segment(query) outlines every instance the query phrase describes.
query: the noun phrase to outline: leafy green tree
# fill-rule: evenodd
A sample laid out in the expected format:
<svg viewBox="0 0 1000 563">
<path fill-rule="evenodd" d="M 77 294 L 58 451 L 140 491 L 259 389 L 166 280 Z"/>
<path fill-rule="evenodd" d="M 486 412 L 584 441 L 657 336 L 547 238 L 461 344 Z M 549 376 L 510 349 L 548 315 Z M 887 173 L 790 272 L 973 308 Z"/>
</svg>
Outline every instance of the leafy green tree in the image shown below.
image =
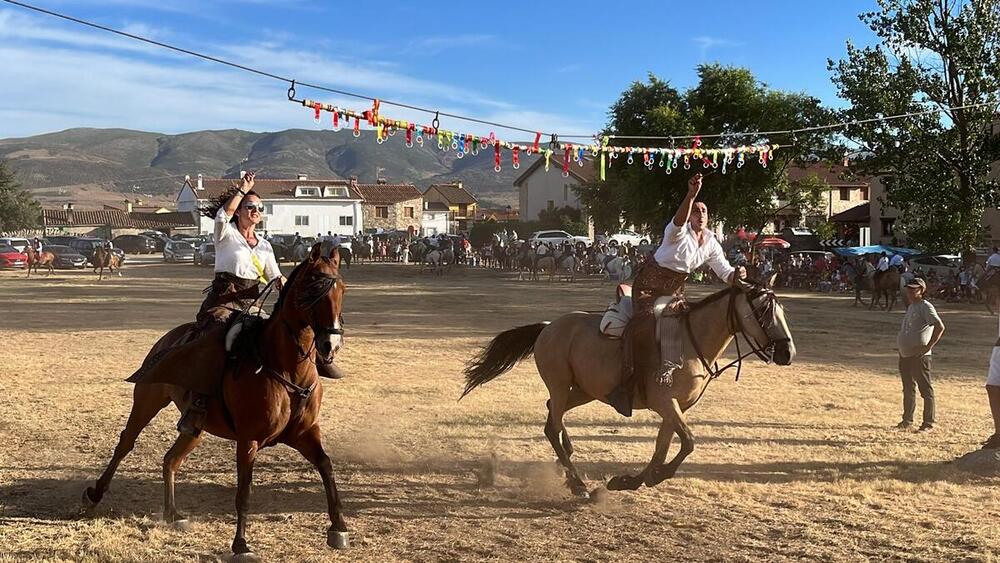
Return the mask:
<svg viewBox="0 0 1000 563">
<path fill-rule="evenodd" d="M 556 229 L 563 230 L 575 235 L 587 235 L 587 225 L 583 218 L 580 210 L 569 206 L 543 210 L 539 212 L 539 225 L 541 229 L 548 230 L 552 230 Z"/>
<path fill-rule="evenodd" d="M 829 133 L 822 131 L 798 134 L 796 138 L 770 138 L 749 132 L 798 129 L 828 123 L 830 112 L 822 107 L 820 101 L 803 93 L 789 93 L 772 89 L 757 80 L 748 69 L 715 65 L 698 66 L 698 85 L 682 93 L 650 73 L 647 82 L 634 82 L 610 109 L 610 122 L 605 133 L 611 135 L 683 136 L 699 133 L 720 133 L 722 138 L 705 138 L 702 147 L 708 148 L 760 143 L 782 144 L 766 168 L 759 165 L 753 156 L 742 169 L 731 166 L 725 175 L 719 173 L 707 175 L 700 197 L 708 206 L 714 218 L 733 228 L 741 225 L 758 228 L 771 220 L 778 209 L 790 201 L 807 203 L 814 194 L 801 192 L 799 187 L 789 184 L 785 170 L 789 164 L 806 156 L 812 157 L 829 146 Z M 642 155 L 636 155 L 639 161 L 629 166 L 624 156 L 611 160 L 606 182 L 596 181 L 582 186 L 576 191 L 598 230 L 616 231 L 623 221 L 650 232 L 658 232 L 674 211 L 685 194 L 687 180 L 695 172 L 710 173 L 699 162 L 692 162 L 691 169 L 678 168 L 669 175 L 657 164 L 650 170 L 642 165 Z M 632 143 L 636 145 L 670 147 L 670 142 L 622 140 L 613 144 Z M 781 191 L 787 200 L 779 203 L 776 197 Z"/>
<path fill-rule="evenodd" d="M 880 177 L 887 193 L 883 203 L 899 209 L 900 217 L 896 224 L 912 244 L 931 250 L 957 250 L 975 245 L 982 231 L 981 220 L 985 209 L 1000 204 L 997 181 L 988 178 L 991 164 L 1000 158 L 1000 140 L 995 130 L 997 104 L 1000 98 L 1000 0 L 878 0 L 879 10 L 859 15 L 879 38 L 879 44 L 861 49 L 848 42 L 846 59 L 828 63 L 841 97 L 851 101 L 851 107 L 841 113 L 846 121 L 876 119 L 873 123 L 852 125 L 844 135 L 861 145 L 863 151 L 853 167 L 857 172 Z M 884 122 L 876 120 L 883 116 L 921 111 L 936 107 L 944 112 Z M 952 109 L 977 104 L 985 105 Z"/>
<path fill-rule="evenodd" d="M 0 232 L 11 232 L 38 226 L 40 217 L 40 207 L 31 194 L 22 188 L 13 173 L 7 165 L 6 161 L 0 161 Z"/>
</svg>

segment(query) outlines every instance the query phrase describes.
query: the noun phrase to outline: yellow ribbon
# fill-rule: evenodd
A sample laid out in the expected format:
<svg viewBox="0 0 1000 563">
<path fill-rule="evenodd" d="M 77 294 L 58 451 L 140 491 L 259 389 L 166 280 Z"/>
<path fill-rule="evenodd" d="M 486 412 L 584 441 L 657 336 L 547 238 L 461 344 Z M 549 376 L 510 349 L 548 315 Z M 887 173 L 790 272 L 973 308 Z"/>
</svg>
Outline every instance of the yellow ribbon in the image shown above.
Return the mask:
<svg viewBox="0 0 1000 563">
<path fill-rule="evenodd" d="M 255 254 L 251 254 L 252 262 L 254 266 L 258 273 L 258 280 L 262 283 L 266 284 L 268 280 L 266 278 L 264 269 L 261 263 L 258 258 Z"/>
</svg>

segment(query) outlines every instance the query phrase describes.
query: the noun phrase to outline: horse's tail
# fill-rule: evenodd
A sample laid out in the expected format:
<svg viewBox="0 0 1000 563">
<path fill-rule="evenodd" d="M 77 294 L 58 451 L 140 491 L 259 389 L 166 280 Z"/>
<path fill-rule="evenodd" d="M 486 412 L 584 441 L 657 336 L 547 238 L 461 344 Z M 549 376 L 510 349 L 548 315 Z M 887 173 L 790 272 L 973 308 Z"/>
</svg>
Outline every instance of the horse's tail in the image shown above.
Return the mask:
<svg viewBox="0 0 1000 563">
<path fill-rule="evenodd" d="M 460 399 L 482 384 L 489 382 L 510 370 L 518 363 L 533 354 L 535 343 L 540 333 L 550 323 L 541 322 L 508 330 L 499 334 L 474 358 L 467 365 L 464 371 L 466 379 L 466 387 Z"/>
</svg>

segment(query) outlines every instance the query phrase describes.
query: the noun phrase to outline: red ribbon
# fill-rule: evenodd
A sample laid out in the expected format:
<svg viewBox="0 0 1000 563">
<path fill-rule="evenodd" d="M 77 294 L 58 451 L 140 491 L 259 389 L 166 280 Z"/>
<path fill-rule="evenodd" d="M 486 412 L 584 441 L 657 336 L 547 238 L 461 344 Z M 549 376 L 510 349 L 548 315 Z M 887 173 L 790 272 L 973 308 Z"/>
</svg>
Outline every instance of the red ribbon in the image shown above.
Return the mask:
<svg viewBox="0 0 1000 563">
<path fill-rule="evenodd" d="M 533 151 L 537 153 L 538 151 L 539 153 L 539 145 L 541 134 L 542 136 L 541 132 L 536 132 L 536 135 L 533 147 Z"/>
<path fill-rule="evenodd" d="M 520 166 L 519 158 L 519 146 L 514 146 L 512 150 L 512 163 L 515 169 Z"/>
<path fill-rule="evenodd" d="M 313 106 L 314 112 L 315 112 L 314 117 L 315 120 L 320 121 L 322 104 L 319 102 L 315 102 Z"/>
<path fill-rule="evenodd" d="M 354 127 L 353 129 L 355 133 L 358 133 L 360 129 L 360 119 L 357 117 L 355 117 Z"/>
<path fill-rule="evenodd" d="M 333 115 L 333 127 L 338 129 L 339 125 L 339 112 L 334 110 Z"/>
<path fill-rule="evenodd" d="M 572 145 L 567 145 L 566 149 L 565 147 L 563 166 L 563 173 L 568 175 L 569 169 L 571 156 Z"/>
<path fill-rule="evenodd" d="M 409 124 L 406 130 L 406 144 L 408 145 L 412 145 L 412 134 L 415 128 L 414 124 Z"/>
<path fill-rule="evenodd" d="M 494 161 L 495 165 L 495 169 L 499 170 L 500 166 L 501 156 L 501 149 L 499 141 L 495 141 L 494 144 L 495 152 Z"/>
</svg>

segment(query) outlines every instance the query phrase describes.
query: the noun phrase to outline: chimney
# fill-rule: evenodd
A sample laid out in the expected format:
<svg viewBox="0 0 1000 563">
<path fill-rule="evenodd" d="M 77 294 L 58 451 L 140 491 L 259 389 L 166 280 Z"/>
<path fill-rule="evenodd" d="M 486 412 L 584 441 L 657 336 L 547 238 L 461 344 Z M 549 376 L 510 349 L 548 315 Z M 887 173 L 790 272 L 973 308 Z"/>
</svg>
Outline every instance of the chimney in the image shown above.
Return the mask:
<svg viewBox="0 0 1000 563">
<path fill-rule="evenodd" d="M 66 220 L 68 225 L 74 225 L 73 203 L 70 202 L 63 205 L 63 207 L 66 212 Z"/>
<path fill-rule="evenodd" d="M 304 181 L 308 179 L 307 174 L 302 173 L 298 173 L 297 176 L 297 180 L 302 181 Z"/>
<path fill-rule="evenodd" d="M 203 175 L 199 173 L 197 176 L 197 188 L 198 190 L 202 190 L 204 189 L 203 182 Z"/>
<path fill-rule="evenodd" d="M 387 182 L 385 178 L 378 178 L 377 180 L 377 184 L 380 185 L 385 185 Z"/>
<path fill-rule="evenodd" d="M 428 210 L 429 208 L 429 202 L 425 200 L 424 203 L 424 210 Z"/>
<path fill-rule="evenodd" d="M 133 203 L 130 201 L 126 201 L 126 210 L 124 210 L 128 213 L 132 213 L 133 209 Z"/>
<path fill-rule="evenodd" d="M 349 177 L 349 183 L 351 187 L 357 187 L 358 181 L 358 177 L 353 175 Z"/>
</svg>

